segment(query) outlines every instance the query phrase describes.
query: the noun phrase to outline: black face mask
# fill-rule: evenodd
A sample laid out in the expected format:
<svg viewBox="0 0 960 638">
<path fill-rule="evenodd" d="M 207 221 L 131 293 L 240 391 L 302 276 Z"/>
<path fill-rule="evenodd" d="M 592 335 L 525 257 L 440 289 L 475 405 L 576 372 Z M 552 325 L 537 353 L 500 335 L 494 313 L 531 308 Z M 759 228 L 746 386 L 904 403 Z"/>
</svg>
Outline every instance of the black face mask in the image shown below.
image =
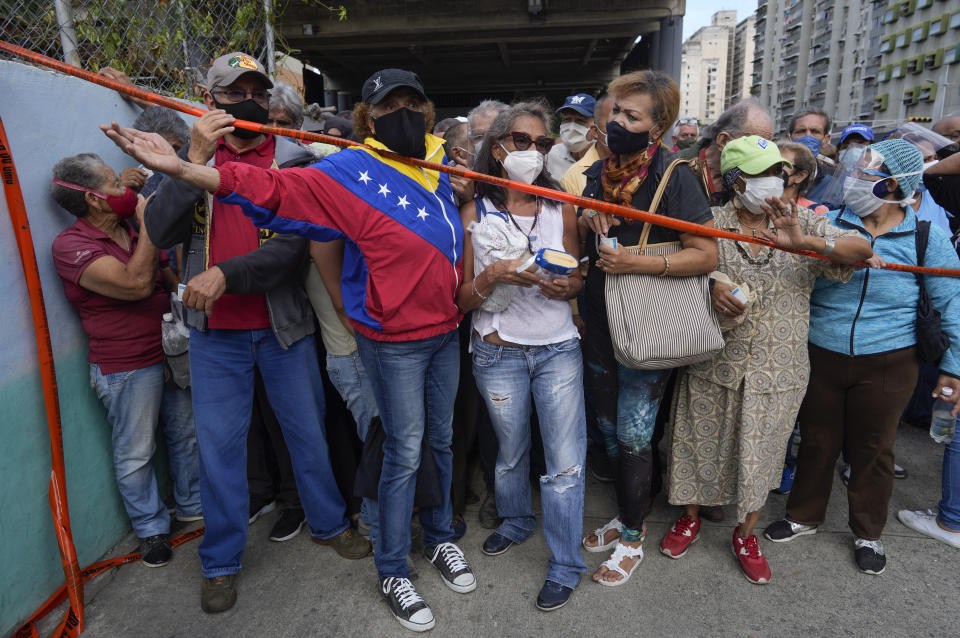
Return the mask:
<svg viewBox="0 0 960 638">
<path fill-rule="evenodd" d="M 684 150 L 696 144 L 697 140 L 696 137 L 692 137 L 682 140 L 678 141 L 676 145 L 679 149 Z"/>
<path fill-rule="evenodd" d="M 376 130 L 374 137 L 394 152 L 409 157 L 424 158 L 426 151 L 425 137 L 426 131 L 425 115 L 421 112 L 414 111 L 407 108 L 400 108 L 391 113 L 380 116 L 374 119 Z"/>
<path fill-rule="evenodd" d="M 646 149 L 649 144 L 649 131 L 637 132 L 630 132 L 616 122 L 608 122 L 607 129 L 607 145 L 611 152 L 615 154 L 631 154 L 639 152 Z"/>
<path fill-rule="evenodd" d="M 236 118 L 256 123 L 263 124 L 267 124 L 269 110 L 251 99 L 236 103 L 230 104 L 221 104 L 214 99 L 215 106 L 225 111 L 230 115 Z M 232 134 L 241 139 L 252 139 L 262 134 L 260 132 L 239 128 L 235 128 Z"/>
</svg>

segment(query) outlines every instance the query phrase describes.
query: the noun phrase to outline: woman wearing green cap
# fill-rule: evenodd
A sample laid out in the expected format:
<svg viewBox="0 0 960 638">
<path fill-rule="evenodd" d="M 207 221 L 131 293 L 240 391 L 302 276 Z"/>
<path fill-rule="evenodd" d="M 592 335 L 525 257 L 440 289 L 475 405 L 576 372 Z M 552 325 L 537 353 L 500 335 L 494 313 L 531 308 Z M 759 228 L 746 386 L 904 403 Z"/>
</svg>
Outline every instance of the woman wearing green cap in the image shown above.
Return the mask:
<svg viewBox="0 0 960 638">
<path fill-rule="evenodd" d="M 669 478 L 669 502 L 685 506 L 685 512 L 661 541 L 661 553 L 679 559 L 699 536 L 701 522 L 699 506 L 736 504 L 739 524 L 733 535 L 733 549 L 746 576 L 753 583 L 766 584 L 772 577 L 753 530 L 769 491 L 779 484 L 785 447 L 806 389 L 809 372 L 807 352 L 808 308 L 810 293 L 818 276 L 846 282 L 855 269 L 754 244 L 720 241 L 718 273 L 714 273 L 713 304 L 726 330 L 726 346 L 713 360 L 689 366 L 678 379 L 672 412 L 673 432 Z M 783 247 L 816 251 L 846 265 L 872 256 L 870 245 L 852 232 L 833 227 L 826 218 L 782 201 L 784 168 L 792 168 L 773 142 L 754 135 L 728 142 L 721 155 L 721 174 L 730 201 L 712 209 L 716 227 L 768 239 Z"/>
</svg>

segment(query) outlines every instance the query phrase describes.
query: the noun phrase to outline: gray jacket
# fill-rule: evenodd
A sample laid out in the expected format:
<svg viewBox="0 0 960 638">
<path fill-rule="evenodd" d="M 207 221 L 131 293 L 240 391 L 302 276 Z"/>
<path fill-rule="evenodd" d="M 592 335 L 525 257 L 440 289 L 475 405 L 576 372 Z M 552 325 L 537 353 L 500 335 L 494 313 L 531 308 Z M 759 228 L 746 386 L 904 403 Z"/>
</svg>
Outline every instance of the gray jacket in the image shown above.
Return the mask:
<svg viewBox="0 0 960 638">
<path fill-rule="evenodd" d="M 261 241 L 261 245 L 249 253 L 215 264 L 208 264 L 209 209 L 213 199 L 202 189 L 180 180 L 167 178 L 162 180 L 148 206 L 144 218 L 151 241 L 161 248 L 170 248 L 183 242 L 184 252 L 182 278 L 184 282 L 216 264 L 226 276 L 226 294 L 264 294 L 272 329 L 282 347 L 287 348 L 315 330 L 312 308 L 301 284 L 308 258 L 308 240 L 288 235 L 277 235 Z M 277 167 L 284 168 L 309 165 L 315 161 L 314 155 L 303 146 L 276 136 L 275 162 Z M 188 309 L 186 319 L 188 325 L 203 331 L 207 328 L 206 315 L 201 311 Z M 189 145 L 179 153 L 185 159 Z"/>
</svg>

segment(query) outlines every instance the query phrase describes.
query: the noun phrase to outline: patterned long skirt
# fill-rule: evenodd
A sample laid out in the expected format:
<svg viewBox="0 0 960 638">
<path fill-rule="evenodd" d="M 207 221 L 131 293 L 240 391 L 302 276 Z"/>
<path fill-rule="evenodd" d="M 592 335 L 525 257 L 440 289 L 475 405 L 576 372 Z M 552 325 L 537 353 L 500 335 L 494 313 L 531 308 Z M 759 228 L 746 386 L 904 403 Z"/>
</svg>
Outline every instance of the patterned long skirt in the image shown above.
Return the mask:
<svg viewBox="0 0 960 638">
<path fill-rule="evenodd" d="M 683 372 L 678 379 L 673 398 L 672 421 L 672 442 L 670 455 L 668 500 L 672 504 L 723 505 L 737 503 L 738 522 L 743 522 L 748 513 L 762 508 L 770 490 L 780 484 L 787 442 L 793 429 L 806 388 L 766 393 L 745 392 L 742 382 L 738 390 L 732 390 Z"/>
</svg>

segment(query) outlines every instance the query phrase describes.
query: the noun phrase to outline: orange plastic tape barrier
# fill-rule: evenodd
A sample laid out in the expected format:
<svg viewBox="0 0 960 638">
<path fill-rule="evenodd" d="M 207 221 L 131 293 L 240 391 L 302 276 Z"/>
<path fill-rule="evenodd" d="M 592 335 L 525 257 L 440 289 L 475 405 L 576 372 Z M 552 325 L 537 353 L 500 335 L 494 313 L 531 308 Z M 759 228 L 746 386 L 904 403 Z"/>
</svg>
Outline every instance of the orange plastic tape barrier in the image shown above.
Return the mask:
<svg viewBox="0 0 960 638">
<path fill-rule="evenodd" d="M 34 326 L 44 401 L 50 440 L 52 467 L 49 490 L 49 498 L 57 541 L 66 583 L 64 587 L 70 600 L 70 607 L 55 632 L 54 636 L 75 637 L 83 631 L 83 583 L 70 527 L 66 485 L 61 420 L 54 361 L 39 272 L 26 210 L 7 135 L 0 117 L 0 164 L 6 201 L 24 272 Z"/>
<path fill-rule="evenodd" d="M 704 226 L 654 214 L 642 210 L 510 180 L 505 178 L 483 174 L 462 167 L 439 164 L 400 155 L 388 150 L 374 149 L 364 144 L 326 135 L 270 126 L 237 119 L 232 125 L 239 128 L 311 142 L 319 142 L 342 147 L 358 147 L 365 148 L 396 161 L 520 191 L 580 207 L 672 229 L 682 233 L 751 243 L 827 261 L 836 261 L 817 252 L 782 248 L 767 239 Z M 201 116 L 206 110 L 131 85 L 125 84 L 0 40 L 0 49 L 29 61 L 112 89 L 123 94 L 196 116 Z M 933 275 L 960 277 L 960 270 L 887 263 L 883 269 Z M 868 266 L 863 262 L 856 262 L 857 266 Z"/>
<path fill-rule="evenodd" d="M 62 585 L 28 620 L 14 635 L 13 638 L 38 638 L 38 633 L 35 624 L 63 602 L 67 597 L 67 585 Z M 80 571 L 80 578 L 84 583 L 94 578 L 109 569 L 140 560 L 140 552 L 135 552 L 129 554 L 97 562 Z M 172 546 L 176 547 L 186 542 L 202 536 L 206 529 L 202 527 L 173 538 L 170 542 Z M 58 632 L 55 636 L 66 635 L 70 634 L 62 634 Z"/>
</svg>

